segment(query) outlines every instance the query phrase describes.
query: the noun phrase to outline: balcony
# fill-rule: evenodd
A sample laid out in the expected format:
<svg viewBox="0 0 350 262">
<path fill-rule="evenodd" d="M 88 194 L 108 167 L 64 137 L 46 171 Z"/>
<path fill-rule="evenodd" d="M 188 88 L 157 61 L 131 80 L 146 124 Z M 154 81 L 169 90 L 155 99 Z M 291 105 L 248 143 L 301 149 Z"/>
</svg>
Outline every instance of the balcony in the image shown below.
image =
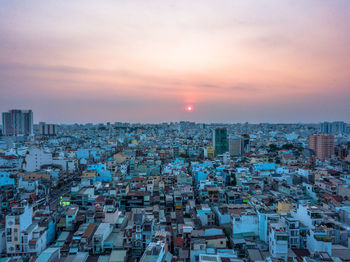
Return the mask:
<svg viewBox="0 0 350 262">
<path fill-rule="evenodd" d="M 327 242 L 331 242 L 331 237 L 323 235 L 314 235 L 314 238 L 318 241 Z"/>
<path fill-rule="evenodd" d="M 310 215 L 311 219 L 321 219 L 322 218 L 322 214 L 320 213 L 311 213 Z"/>
</svg>

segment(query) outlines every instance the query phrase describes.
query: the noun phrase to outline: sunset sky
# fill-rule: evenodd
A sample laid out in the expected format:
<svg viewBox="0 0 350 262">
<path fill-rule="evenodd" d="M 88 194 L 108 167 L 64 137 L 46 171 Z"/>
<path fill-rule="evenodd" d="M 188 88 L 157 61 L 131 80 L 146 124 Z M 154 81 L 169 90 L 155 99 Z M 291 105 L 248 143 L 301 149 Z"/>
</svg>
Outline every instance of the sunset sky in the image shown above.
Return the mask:
<svg viewBox="0 0 350 262">
<path fill-rule="evenodd" d="M 186 120 L 202 122 L 317 122 L 327 120 L 342 120 L 349 122 L 350 112 L 350 0 L 310 0 L 306 1 L 286 0 L 190 0 L 93 0 L 0 0 L 0 112 L 15 108 L 33 110 L 35 122 L 43 121 L 58 123 L 122 121 L 135 122 L 156 122 Z"/>
</svg>

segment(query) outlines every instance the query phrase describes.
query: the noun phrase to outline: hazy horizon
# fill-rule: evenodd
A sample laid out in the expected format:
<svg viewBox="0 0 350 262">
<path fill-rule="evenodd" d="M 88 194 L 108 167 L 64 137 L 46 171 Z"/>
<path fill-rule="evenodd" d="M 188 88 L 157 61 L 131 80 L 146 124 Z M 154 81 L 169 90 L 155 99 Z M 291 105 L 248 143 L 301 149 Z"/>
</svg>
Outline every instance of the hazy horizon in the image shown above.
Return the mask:
<svg viewBox="0 0 350 262">
<path fill-rule="evenodd" d="M 283 125 L 293 125 L 297 124 L 308 125 L 318 125 L 324 122 L 345 122 L 345 124 L 350 124 L 350 123 L 347 122 L 342 120 L 322 121 L 316 122 L 284 122 L 247 122 L 249 121 L 241 122 L 230 121 L 224 122 L 215 122 L 208 120 L 210 121 L 204 122 L 194 121 L 182 119 L 175 121 L 150 122 L 142 121 L 138 122 L 122 121 L 115 120 L 107 121 L 103 121 L 73 122 L 75 121 L 69 122 L 60 122 L 44 121 L 39 121 L 35 120 L 35 115 L 33 124 L 38 125 L 42 122 L 47 124 L 68 125 L 72 125 L 76 124 L 81 125 L 91 124 L 95 125 L 102 124 L 106 124 L 109 122 L 112 126 L 116 123 L 121 123 L 136 124 L 147 125 L 149 124 L 154 125 L 166 123 L 170 124 L 171 123 L 189 122 L 193 122 L 197 124 L 219 125 L 223 124 L 224 125 L 234 125 L 239 124 L 243 125 L 247 123 L 249 124 L 256 125 L 262 124 Z"/>
</svg>

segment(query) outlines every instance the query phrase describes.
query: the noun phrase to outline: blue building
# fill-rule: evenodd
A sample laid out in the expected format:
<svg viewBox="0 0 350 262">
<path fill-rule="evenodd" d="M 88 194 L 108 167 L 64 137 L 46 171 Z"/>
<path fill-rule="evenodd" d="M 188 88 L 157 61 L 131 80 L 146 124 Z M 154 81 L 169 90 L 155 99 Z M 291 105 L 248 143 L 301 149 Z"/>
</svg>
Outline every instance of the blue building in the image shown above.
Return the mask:
<svg viewBox="0 0 350 262">
<path fill-rule="evenodd" d="M 78 149 L 77 152 L 77 158 L 80 159 L 89 159 L 90 154 L 90 150 L 88 149 Z"/>
<path fill-rule="evenodd" d="M 9 173 L 7 172 L 0 172 L 0 186 L 11 185 L 15 185 L 15 179 L 11 178 Z"/>
</svg>

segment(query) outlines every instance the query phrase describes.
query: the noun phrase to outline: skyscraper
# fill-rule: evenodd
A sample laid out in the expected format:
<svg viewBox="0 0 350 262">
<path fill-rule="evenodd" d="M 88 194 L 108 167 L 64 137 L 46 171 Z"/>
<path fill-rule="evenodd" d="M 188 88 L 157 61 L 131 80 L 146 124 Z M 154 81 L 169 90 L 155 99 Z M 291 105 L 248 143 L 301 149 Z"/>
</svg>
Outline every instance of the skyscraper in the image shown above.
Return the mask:
<svg viewBox="0 0 350 262">
<path fill-rule="evenodd" d="M 331 132 L 331 123 L 329 122 L 325 122 L 321 123 L 321 132 L 324 133 L 330 134 Z"/>
<path fill-rule="evenodd" d="M 215 152 L 215 155 L 219 155 L 227 152 L 228 150 L 227 131 L 227 129 L 225 128 L 217 128 L 213 130 L 213 144 Z"/>
<path fill-rule="evenodd" d="M 243 134 L 242 137 L 242 153 L 246 153 L 250 152 L 250 136 L 247 134 Z"/>
<path fill-rule="evenodd" d="M 243 134 L 243 135 L 239 137 L 231 135 L 228 140 L 228 145 L 229 153 L 233 156 L 240 156 L 250 151 L 250 139 L 249 135 L 245 134 Z"/>
<path fill-rule="evenodd" d="M 321 131 L 322 133 L 333 134 L 341 134 L 346 133 L 346 129 L 347 127 L 345 122 L 341 121 L 337 121 L 333 122 L 325 122 L 321 123 Z"/>
<path fill-rule="evenodd" d="M 240 137 L 234 136 L 230 136 L 229 139 L 229 153 L 233 156 L 238 156 L 242 155 L 243 143 L 243 139 Z"/>
<path fill-rule="evenodd" d="M 3 135 L 9 136 L 16 135 L 32 135 L 33 133 L 33 114 L 32 110 L 18 110 L 14 109 L 16 110 L 11 110 L 7 112 L 2 113 L 3 133 Z"/>
<path fill-rule="evenodd" d="M 346 133 L 346 129 L 347 127 L 345 122 L 341 121 L 337 121 L 332 123 L 332 134 L 341 133 Z"/>
<path fill-rule="evenodd" d="M 317 134 L 313 135 L 308 136 L 308 148 L 312 149 L 315 153 L 316 157 L 322 160 L 324 160 L 328 158 L 331 158 L 334 153 L 334 136 L 325 134 Z"/>
<path fill-rule="evenodd" d="M 39 127 L 40 131 L 40 135 L 45 136 L 56 136 L 57 132 L 57 126 L 54 124 L 52 124 L 40 123 Z"/>
</svg>

